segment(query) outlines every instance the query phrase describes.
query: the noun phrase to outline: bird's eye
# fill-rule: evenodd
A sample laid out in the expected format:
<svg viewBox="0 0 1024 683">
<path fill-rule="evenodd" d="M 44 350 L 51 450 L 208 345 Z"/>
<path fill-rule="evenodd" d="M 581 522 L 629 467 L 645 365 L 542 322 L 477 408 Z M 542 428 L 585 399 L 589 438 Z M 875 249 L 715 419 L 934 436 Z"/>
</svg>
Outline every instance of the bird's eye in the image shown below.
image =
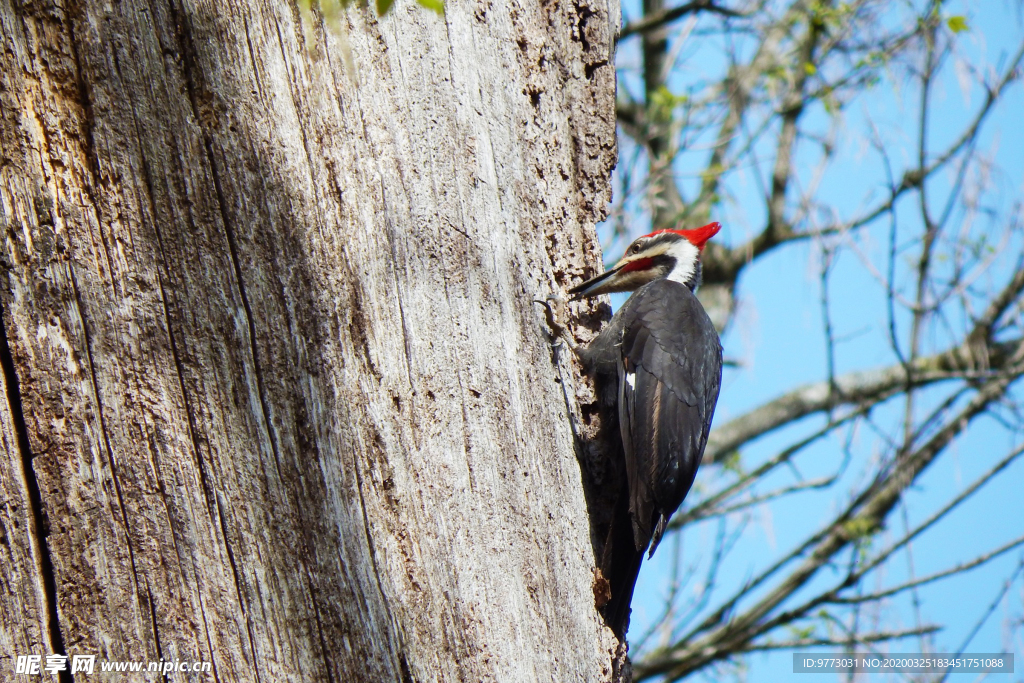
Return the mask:
<svg viewBox="0 0 1024 683">
<path fill-rule="evenodd" d="M 634 243 L 630 248 L 630 253 L 634 254 L 639 253 L 640 249 L 640 244 L 638 243 Z"/>
</svg>

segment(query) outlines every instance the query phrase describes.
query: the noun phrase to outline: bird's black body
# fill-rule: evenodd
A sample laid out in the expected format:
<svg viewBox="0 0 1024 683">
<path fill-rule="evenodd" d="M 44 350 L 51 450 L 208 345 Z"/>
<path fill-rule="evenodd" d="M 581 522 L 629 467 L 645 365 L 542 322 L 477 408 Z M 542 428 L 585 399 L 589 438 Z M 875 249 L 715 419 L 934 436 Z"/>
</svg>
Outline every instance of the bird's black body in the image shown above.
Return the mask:
<svg viewBox="0 0 1024 683">
<path fill-rule="evenodd" d="M 614 522 L 612 569 L 610 573 L 611 600 L 605 610 L 611 626 L 621 635 L 628 623 L 629 605 L 643 553 L 656 547 L 669 520 L 690 489 L 703 454 L 719 392 L 721 378 L 722 350 L 717 332 L 689 286 L 665 279 L 643 285 L 615 315 L 610 323 L 588 347 L 577 352 L 600 384 L 613 383 L 627 480 L 625 491 L 631 534 L 623 534 L 622 521 Z M 622 547 L 628 538 L 632 547 Z"/>
<path fill-rule="evenodd" d="M 635 289 L 633 295 L 592 342 L 576 352 L 595 379 L 605 420 L 617 416 L 617 429 L 607 429 L 606 435 L 619 437 L 624 474 L 601 562 L 601 570 L 610 585 L 611 597 L 604 609 L 606 621 L 621 638 L 628 625 L 633 590 L 645 550 L 653 554 L 671 517 L 689 492 L 703 455 L 721 385 L 722 349 L 717 331 L 693 292 L 700 280 L 699 252 L 705 241 L 719 229 L 716 223 L 694 231 L 666 231 L 637 239 L 617 267 L 571 290 L 578 295 Z"/>
</svg>

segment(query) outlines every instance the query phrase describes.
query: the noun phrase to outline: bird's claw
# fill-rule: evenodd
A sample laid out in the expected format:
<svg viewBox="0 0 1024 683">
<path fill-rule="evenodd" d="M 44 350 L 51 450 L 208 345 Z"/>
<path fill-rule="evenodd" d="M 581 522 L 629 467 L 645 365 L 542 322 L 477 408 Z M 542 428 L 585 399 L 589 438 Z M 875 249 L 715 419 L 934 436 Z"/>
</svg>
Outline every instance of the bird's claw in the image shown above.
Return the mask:
<svg viewBox="0 0 1024 683">
<path fill-rule="evenodd" d="M 552 335 L 556 340 L 555 347 L 563 342 L 568 344 L 570 348 L 575 348 L 575 343 L 571 336 L 565 323 L 565 299 L 556 295 L 549 295 L 544 300 L 536 299 L 533 301 L 542 305 L 545 307 L 545 318 Z"/>
</svg>

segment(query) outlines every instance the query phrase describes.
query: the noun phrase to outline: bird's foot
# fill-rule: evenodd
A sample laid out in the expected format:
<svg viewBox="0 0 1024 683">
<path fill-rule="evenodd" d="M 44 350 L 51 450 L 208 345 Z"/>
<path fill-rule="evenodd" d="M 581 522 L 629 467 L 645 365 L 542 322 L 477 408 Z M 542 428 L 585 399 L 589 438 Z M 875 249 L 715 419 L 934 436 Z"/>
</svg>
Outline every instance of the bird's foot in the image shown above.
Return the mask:
<svg viewBox="0 0 1024 683">
<path fill-rule="evenodd" d="M 545 318 L 551 334 L 555 340 L 552 345 L 557 346 L 564 343 L 572 350 L 577 346 L 565 323 L 565 299 L 555 295 L 550 295 L 543 300 L 533 300 L 545 307 Z"/>
</svg>

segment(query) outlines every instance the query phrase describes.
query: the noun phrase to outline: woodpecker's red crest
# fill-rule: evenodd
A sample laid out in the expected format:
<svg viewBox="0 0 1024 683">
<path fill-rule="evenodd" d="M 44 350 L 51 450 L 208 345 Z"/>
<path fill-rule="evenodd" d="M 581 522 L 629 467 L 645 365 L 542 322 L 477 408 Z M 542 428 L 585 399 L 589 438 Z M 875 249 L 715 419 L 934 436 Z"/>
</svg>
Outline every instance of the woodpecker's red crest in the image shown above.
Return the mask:
<svg viewBox="0 0 1024 683">
<path fill-rule="evenodd" d="M 607 271 L 569 290 L 570 294 L 578 298 L 614 292 L 633 291 L 651 281 L 664 278 L 684 284 L 693 289 L 699 281 L 699 261 L 701 252 L 708 240 L 721 229 L 720 223 L 714 222 L 693 230 L 671 229 L 657 231 L 638 238 L 631 243 L 621 260 Z"/>
</svg>

